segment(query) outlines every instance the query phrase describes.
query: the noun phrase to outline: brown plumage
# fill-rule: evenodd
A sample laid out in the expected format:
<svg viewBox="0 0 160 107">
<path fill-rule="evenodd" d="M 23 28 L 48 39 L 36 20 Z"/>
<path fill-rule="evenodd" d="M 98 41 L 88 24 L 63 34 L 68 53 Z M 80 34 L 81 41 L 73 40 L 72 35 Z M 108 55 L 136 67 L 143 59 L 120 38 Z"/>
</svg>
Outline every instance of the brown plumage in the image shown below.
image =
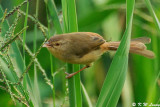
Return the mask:
<svg viewBox="0 0 160 107">
<path fill-rule="evenodd" d="M 106 42 L 103 38 L 103 37 L 96 33 L 88 32 L 75 32 L 73 33 L 68 33 L 64 34 L 56 35 L 50 38 L 47 43 L 44 44 L 44 48 L 45 47 L 56 57 L 65 62 L 71 63 L 74 64 L 84 64 L 87 66 L 82 69 L 84 69 L 90 66 L 90 64 L 99 58 L 104 52 L 111 51 L 116 51 L 119 46 L 120 42 Z M 150 38 L 144 37 L 141 38 L 133 39 L 130 44 L 130 51 L 131 53 L 135 53 L 149 58 L 153 58 L 154 57 L 154 53 L 151 51 L 147 50 L 146 46 L 144 45 L 151 42 Z M 67 78 L 69 78 L 81 71 L 83 70 L 81 70 L 71 74 L 66 73 L 68 74 Z"/>
</svg>

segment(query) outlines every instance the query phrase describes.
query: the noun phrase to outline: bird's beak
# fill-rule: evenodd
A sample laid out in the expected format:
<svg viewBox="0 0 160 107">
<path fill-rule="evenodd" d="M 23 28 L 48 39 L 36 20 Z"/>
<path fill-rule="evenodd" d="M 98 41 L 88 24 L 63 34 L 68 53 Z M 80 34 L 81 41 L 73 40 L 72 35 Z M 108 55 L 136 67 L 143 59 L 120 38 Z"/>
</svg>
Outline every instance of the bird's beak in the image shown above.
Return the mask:
<svg viewBox="0 0 160 107">
<path fill-rule="evenodd" d="M 42 47 L 46 47 L 47 48 L 51 47 L 50 43 L 47 41 L 47 43 L 46 41 Z"/>
</svg>

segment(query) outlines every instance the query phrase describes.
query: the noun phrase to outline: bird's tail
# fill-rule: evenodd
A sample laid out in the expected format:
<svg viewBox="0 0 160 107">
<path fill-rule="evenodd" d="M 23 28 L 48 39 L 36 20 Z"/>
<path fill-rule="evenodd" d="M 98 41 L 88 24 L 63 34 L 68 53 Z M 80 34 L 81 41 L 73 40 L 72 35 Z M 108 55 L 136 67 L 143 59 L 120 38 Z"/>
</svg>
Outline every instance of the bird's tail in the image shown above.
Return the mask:
<svg viewBox="0 0 160 107">
<path fill-rule="evenodd" d="M 147 50 L 147 48 L 145 44 L 149 44 L 151 41 L 151 39 L 147 37 L 142 37 L 140 38 L 132 39 L 130 43 L 130 48 L 129 52 L 132 53 L 138 54 L 144 56 L 148 58 L 154 58 L 154 56 L 155 56 L 153 52 L 149 50 Z M 116 51 L 118 49 L 120 42 L 107 42 L 102 45 L 102 49 L 105 50 Z"/>
</svg>

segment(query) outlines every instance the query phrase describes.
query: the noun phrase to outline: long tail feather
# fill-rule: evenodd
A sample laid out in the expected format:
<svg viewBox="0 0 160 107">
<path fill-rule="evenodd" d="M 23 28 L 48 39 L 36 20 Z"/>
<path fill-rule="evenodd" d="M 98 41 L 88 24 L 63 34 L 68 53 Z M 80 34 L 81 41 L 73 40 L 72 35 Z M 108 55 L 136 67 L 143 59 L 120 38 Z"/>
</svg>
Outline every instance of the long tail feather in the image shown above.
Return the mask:
<svg viewBox="0 0 160 107">
<path fill-rule="evenodd" d="M 148 50 L 132 50 L 131 48 L 130 53 L 133 53 L 141 55 L 145 57 L 153 59 L 155 56 L 155 55 L 152 51 Z"/>
<path fill-rule="evenodd" d="M 130 41 L 135 41 L 145 43 L 143 44 L 148 44 L 152 41 L 151 40 L 149 37 L 141 37 L 133 39 Z"/>
<path fill-rule="evenodd" d="M 138 38 L 131 40 L 130 47 L 130 51 L 129 49 L 130 53 L 133 53 L 138 54 L 144 56 L 148 58 L 154 58 L 154 56 L 155 56 L 153 52 L 149 50 L 146 49 L 148 48 L 144 45 L 150 43 L 151 41 L 151 39 L 146 37 L 140 37 L 142 38 Z M 103 45 L 105 47 L 107 47 L 103 49 L 114 51 L 118 49 L 120 42 L 105 42 L 107 43 Z"/>
</svg>

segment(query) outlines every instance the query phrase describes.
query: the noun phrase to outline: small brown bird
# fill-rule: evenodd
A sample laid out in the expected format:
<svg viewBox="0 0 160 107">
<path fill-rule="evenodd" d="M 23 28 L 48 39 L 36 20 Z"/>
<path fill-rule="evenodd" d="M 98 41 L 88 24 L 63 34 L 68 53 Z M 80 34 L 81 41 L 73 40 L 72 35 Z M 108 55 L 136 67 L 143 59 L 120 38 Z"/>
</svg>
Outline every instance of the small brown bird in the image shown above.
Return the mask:
<svg viewBox="0 0 160 107">
<path fill-rule="evenodd" d="M 86 68 L 90 67 L 91 63 L 95 61 L 104 53 L 108 51 L 116 51 L 119 46 L 120 42 L 106 42 L 103 38 L 103 37 L 96 33 L 88 32 L 76 32 L 72 33 L 69 33 L 52 36 L 43 46 L 44 47 L 46 47 L 54 56 L 63 61 L 66 62 L 73 64 L 82 64 L 87 65 L 78 71 L 70 74 L 69 73 L 65 73 L 67 74 L 66 78 L 70 78 L 74 75 L 83 70 Z M 151 41 L 151 39 L 146 37 L 143 37 L 139 38 L 131 40 L 129 53 L 134 53 L 150 58 L 154 58 L 154 53 L 146 48 L 145 44 L 150 43 Z"/>
</svg>

